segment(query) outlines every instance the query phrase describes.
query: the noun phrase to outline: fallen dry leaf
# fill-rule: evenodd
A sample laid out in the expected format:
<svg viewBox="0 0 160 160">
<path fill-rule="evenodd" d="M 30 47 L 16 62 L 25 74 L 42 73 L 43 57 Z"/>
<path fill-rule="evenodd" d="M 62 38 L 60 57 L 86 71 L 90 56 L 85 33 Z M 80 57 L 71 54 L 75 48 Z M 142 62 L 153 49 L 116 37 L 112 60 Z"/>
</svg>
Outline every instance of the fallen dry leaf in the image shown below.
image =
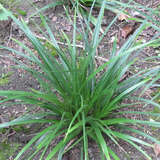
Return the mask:
<svg viewBox="0 0 160 160">
<path fill-rule="evenodd" d="M 156 157 L 160 156 L 160 144 L 156 144 L 155 142 L 154 146 L 154 150 Z"/>
<path fill-rule="evenodd" d="M 120 11 L 121 10 L 115 9 L 112 11 L 117 14 L 118 14 L 118 20 L 120 21 L 127 20 L 130 16 L 126 14 L 125 13 Z M 126 8 L 125 12 L 128 13 L 128 10 Z"/>
<path fill-rule="evenodd" d="M 134 29 L 134 26 L 129 25 L 125 25 L 125 26 L 121 28 L 121 37 L 125 39 L 132 33 L 133 33 Z"/>
<path fill-rule="evenodd" d="M 123 13 L 118 16 L 118 20 L 121 21 L 125 20 L 125 21 L 130 17 L 126 14 Z"/>
<path fill-rule="evenodd" d="M 65 31 L 70 32 L 72 28 L 72 26 L 71 25 L 67 25 L 62 29 Z"/>
<path fill-rule="evenodd" d="M 57 21 L 57 17 L 55 16 L 53 17 L 52 18 L 52 22 L 56 22 Z"/>
</svg>

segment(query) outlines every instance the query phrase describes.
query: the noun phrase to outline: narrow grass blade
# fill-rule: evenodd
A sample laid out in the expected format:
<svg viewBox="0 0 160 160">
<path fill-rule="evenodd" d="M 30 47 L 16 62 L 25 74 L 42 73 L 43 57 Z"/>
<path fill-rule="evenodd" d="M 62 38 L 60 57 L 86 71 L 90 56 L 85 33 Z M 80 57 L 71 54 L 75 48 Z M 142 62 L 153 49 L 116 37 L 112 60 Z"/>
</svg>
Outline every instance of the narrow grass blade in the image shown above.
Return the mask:
<svg viewBox="0 0 160 160">
<path fill-rule="evenodd" d="M 108 149 L 107 145 L 105 141 L 99 128 L 92 124 L 95 132 L 96 134 L 97 140 L 99 143 L 99 144 L 101 147 L 105 156 L 107 159 L 107 160 L 111 160 Z"/>
</svg>

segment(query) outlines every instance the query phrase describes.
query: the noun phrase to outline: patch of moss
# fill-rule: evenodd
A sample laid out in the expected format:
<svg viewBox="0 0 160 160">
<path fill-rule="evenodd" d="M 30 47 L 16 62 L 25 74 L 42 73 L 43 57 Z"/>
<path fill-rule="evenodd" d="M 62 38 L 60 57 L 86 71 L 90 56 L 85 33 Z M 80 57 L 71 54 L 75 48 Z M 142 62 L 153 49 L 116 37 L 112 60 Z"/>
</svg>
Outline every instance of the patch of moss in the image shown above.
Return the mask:
<svg viewBox="0 0 160 160">
<path fill-rule="evenodd" d="M 160 122 L 160 117 L 151 116 L 150 119 L 152 119 L 152 120 Z M 160 109 L 156 107 L 155 107 L 152 112 L 153 113 L 160 114 Z M 157 130 L 157 128 L 153 127 L 152 130 Z"/>
<path fill-rule="evenodd" d="M 20 132 L 26 133 L 30 133 L 30 128 L 28 128 L 24 126 L 18 125 L 19 126 L 15 126 L 11 128 L 18 133 L 22 133 Z"/>
<path fill-rule="evenodd" d="M 43 38 L 38 38 L 43 44 L 47 50 L 48 50 L 51 55 L 56 56 L 57 54 L 57 50 L 56 49 L 50 41 L 42 39 Z"/>
<path fill-rule="evenodd" d="M 160 114 L 160 109 L 156 107 L 155 106 L 152 112 L 152 113 L 156 113 Z M 160 121 L 160 117 L 150 117 L 153 119 L 157 121 Z"/>
<path fill-rule="evenodd" d="M 82 39 L 82 35 L 78 34 L 77 36 L 76 34 L 76 40 L 78 41 L 82 41 L 83 37 Z"/>
<path fill-rule="evenodd" d="M 157 94 L 158 96 L 156 98 L 155 101 L 160 104 L 160 88 L 158 88 L 155 92 L 153 92 L 151 96 L 156 96 Z M 158 94 L 159 94 L 159 95 Z"/>
<path fill-rule="evenodd" d="M 0 143 L 0 160 L 5 160 L 9 159 L 9 157 L 13 155 L 20 145 L 21 144 L 15 143 L 4 142 Z"/>
<path fill-rule="evenodd" d="M 9 80 L 10 76 L 14 73 L 11 72 L 7 72 L 9 73 L 3 74 L 2 75 L 0 78 L 0 86 L 1 86 L 5 85 L 9 83 Z"/>
<path fill-rule="evenodd" d="M 144 43 L 143 41 L 145 40 L 142 39 L 140 39 L 136 41 L 134 45 L 135 46 L 136 46 L 140 45 Z"/>
<path fill-rule="evenodd" d="M 154 110 L 153 108 L 152 113 L 160 114 L 160 108 L 156 107 L 154 107 Z M 150 119 L 155 121 L 159 121 L 160 123 L 160 117 L 150 116 Z M 159 87 L 156 91 L 151 94 L 152 97 L 153 95 L 153 97 L 159 94 L 160 93 L 160 89 Z M 155 102 L 160 104 L 160 95 L 156 97 Z M 157 127 L 152 127 L 153 132 L 154 131 L 157 131 Z"/>
<path fill-rule="evenodd" d="M 20 2 L 20 0 L 0 0 L 0 3 L 6 7 L 10 9 L 11 9 L 17 5 L 15 4 L 19 4 Z"/>
<path fill-rule="evenodd" d="M 52 44 L 47 41 L 44 43 L 44 47 L 45 46 L 48 51 L 49 49 L 49 51 L 51 55 L 56 56 L 57 54 L 57 52 L 55 48 Z"/>
<path fill-rule="evenodd" d="M 5 134 L 7 132 L 7 128 L 2 128 L 0 131 L 1 134 Z"/>
</svg>

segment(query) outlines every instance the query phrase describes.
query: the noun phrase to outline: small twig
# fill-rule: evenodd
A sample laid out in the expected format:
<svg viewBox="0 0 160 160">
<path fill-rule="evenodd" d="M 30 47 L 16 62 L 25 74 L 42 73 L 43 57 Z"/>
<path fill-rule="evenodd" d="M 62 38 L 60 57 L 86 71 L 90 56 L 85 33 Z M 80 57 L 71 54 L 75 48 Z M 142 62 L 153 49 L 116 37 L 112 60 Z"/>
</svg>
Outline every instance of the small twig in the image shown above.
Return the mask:
<svg viewBox="0 0 160 160">
<path fill-rule="evenodd" d="M 95 56 L 95 58 L 100 60 L 104 62 L 108 62 L 110 60 L 99 56 Z"/>
<path fill-rule="evenodd" d="M 7 139 L 8 138 L 13 135 L 16 134 L 16 131 L 13 131 L 13 132 L 7 135 Z"/>
<path fill-rule="evenodd" d="M 38 38 L 44 40 L 50 43 L 51 43 L 49 40 L 44 37 L 43 37 L 36 35 L 34 35 Z M 63 42 L 57 41 L 57 43 L 63 45 L 68 46 L 68 44 Z M 84 49 L 84 46 L 80 44 L 76 45 L 76 47 Z M 71 46 L 74 46 L 72 43 Z"/>
<path fill-rule="evenodd" d="M 5 58 L 10 58 L 10 56 L 5 56 L 7 55 L 3 56 L 5 55 L 0 55 L 0 57 Z M 1 49 L 1 48 L 0 47 L 0 49 Z"/>
<path fill-rule="evenodd" d="M 73 143 L 76 139 L 75 137 L 74 139 L 73 139 L 68 143 L 64 149 L 65 152 Z"/>
<path fill-rule="evenodd" d="M 154 64 L 160 65 L 160 62 L 155 62 L 143 61 L 144 60 L 140 61 L 143 63 Z"/>
<path fill-rule="evenodd" d="M 95 58 L 100 60 L 104 62 L 108 62 L 109 60 L 105 58 L 99 56 L 95 56 Z M 49 40 L 44 37 L 43 37 L 36 35 L 35 35 L 37 38 L 48 41 L 49 43 L 50 41 Z M 84 46 L 81 44 L 76 44 L 76 47 L 84 49 Z M 68 46 L 68 44 L 63 42 L 57 41 L 57 43 L 63 45 Z M 71 46 L 74 46 L 72 43 Z"/>
<path fill-rule="evenodd" d="M 9 38 L 7 43 L 7 47 L 9 45 L 12 35 L 12 23 L 11 21 L 10 27 L 10 31 L 9 35 L 10 33 Z"/>
<path fill-rule="evenodd" d="M 129 76 L 130 72 L 129 71 L 127 72 L 123 75 L 119 81 L 120 82 L 121 82 L 127 78 Z"/>
<path fill-rule="evenodd" d="M 84 49 L 84 46 L 80 44 L 76 44 L 76 47 Z M 68 44 L 63 42 L 57 41 L 57 43 L 63 45 L 68 46 Z M 71 44 L 72 47 L 75 45 Z"/>
</svg>

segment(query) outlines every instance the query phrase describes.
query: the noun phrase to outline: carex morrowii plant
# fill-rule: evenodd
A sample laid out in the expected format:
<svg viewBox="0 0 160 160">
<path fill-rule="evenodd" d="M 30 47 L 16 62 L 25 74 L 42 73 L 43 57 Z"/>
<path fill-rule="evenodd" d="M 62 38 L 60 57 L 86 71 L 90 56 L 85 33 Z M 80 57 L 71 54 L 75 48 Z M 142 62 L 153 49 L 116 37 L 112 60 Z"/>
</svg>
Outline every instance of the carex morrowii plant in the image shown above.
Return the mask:
<svg viewBox="0 0 160 160">
<path fill-rule="evenodd" d="M 89 38 L 90 29 L 89 25 L 90 21 L 90 15 L 85 22 L 85 27 L 81 21 L 82 32 L 76 26 L 77 18 L 79 13 L 76 6 L 73 21 L 73 37 L 72 41 L 64 32 L 62 33 L 65 38 L 67 46 L 63 47 L 59 46 L 51 30 L 47 24 L 44 17 L 40 15 L 47 32 L 46 37 L 55 48 L 57 53 L 56 57 L 50 54 L 42 43 L 41 40 L 34 35 L 24 21 L 20 21 L 10 12 L 0 5 L 0 9 L 14 21 L 26 35 L 33 46 L 34 50 L 29 49 L 26 45 L 16 39 L 17 44 L 24 48 L 25 53 L 7 47 L 1 46 L 2 49 L 6 49 L 23 57 L 31 63 L 37 65 L 39 69 L 32 68 L 21 62 L 17 61 L 17 66 L 31 73 L 33 77 L 37 80 L 41 87 L 39 90 L 31 89 L 28 91 L 6 90 L 0 91 L 1 100 L 0 101 L 1 105 L 9 103 L 14 99 L 18 100 L 22 103 L 33 105 L 43 109 L 37 113 L 26 114 L 14 120 L 0 124 L 0 128 L 16 125 L 39 123 L 39 124 L 46 124 L 44 128 L 35 135 L 24 147 L 18 154 L 14 160 L 18 160 L 28 150 L 34 150 L 26 159 L 32 159 L 38 154 L 40 160 L 44 159 L 49 160 L 53 158 L 61 160 L 64 154 L 78 144 L 82 146 L 82 159 L 89 160 L 88 149 L 88 144 L 90 139 L 94 140 L 98 145 L 102 158 L 109 160 L 112 158 L 116 160 L 120 159 L 113 149 L 105 140 L 104 136 L 108 138 L 119 147 L 119 140 L 122 140 L 134 147 L 150 160 L 150 156 L 138 145 L 143 145 L 153 148 L 152 144 L 133 136 L 132 132 L 148 139 L 152 142 L 160 143 L 159 141 L 138 129 L 132 128 L 132 126 L 141 126 L 146 125 L 156 127 L 160 127 L 160 123 L 155 121 L 142 120 L 127 118 L 124 114 L 146 115 L 159 116 L 158 114 L 150 113 L 143 111 L 128 111 L 128 109 L 139 104 L 151 104 L 155 107 L 160 107 L 160 105 L 150 100 L 144 99 L 139 95 L 134 97 L 133 93 L 139 89 L 144 88 L 144 91 L 157 81 L 159 77 L 160 67 L 145 69 L 125 79 L 122 78 L 135 61 L 134 57 L 131 53 L 136 53 L 145 47 L 158 43 L 160 39 L 154 39 L 143 44 L 135 45 L 135 41 L 144 28 L 153 24 L 148 24 L 145 19 L 140 26 L 119 50 L 117 50 L 117 44 L 115 39 L 109 60 L 97 67 L 95 59 L 97 48 L 102 40 L 105 33 L 106 34 L 116 19 L 116 17 L 106 29 L 103 35 L 100 32 L 101 24 L 105 8 L 105 1 L 103 1 L 97 20 L 97 22 L 91 38 Z M 83 48 L 79 50 L 76 40 L 77 31 L 83 38 Z M 61 137 L 55 146 L 51 142 Z M 123 101 L 127 99 L 128 103 Z M 90 14 L 92 13 L 92 8 Z"/>
</svg>

